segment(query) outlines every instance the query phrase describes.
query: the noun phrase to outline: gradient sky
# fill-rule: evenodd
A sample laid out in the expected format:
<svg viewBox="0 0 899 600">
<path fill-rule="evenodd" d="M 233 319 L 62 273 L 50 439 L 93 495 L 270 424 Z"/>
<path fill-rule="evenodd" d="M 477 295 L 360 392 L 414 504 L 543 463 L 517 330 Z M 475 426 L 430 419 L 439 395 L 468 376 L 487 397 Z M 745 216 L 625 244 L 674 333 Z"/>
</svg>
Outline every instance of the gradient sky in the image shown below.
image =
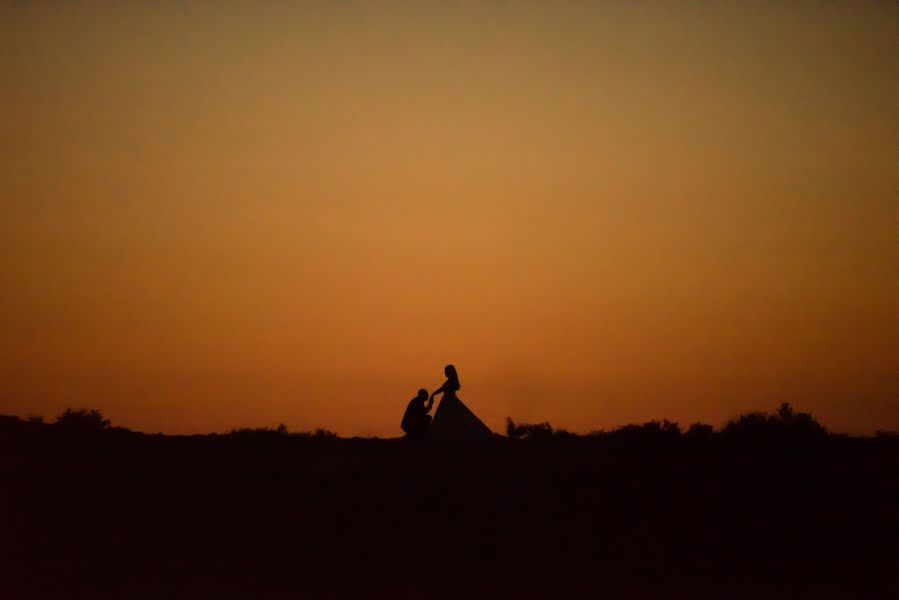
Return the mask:
<svg viewBox="0 0 899 600">
<path fill-rule="evenodd" d="M 894 2 L 563 2 L 189 2 L 0 2 L 0 413 L 53 417 L 69 405 L 99 408 L 116 424 L 145 431 L 202 432 L 285 423 L 297 430 L 325 426 L 343 435 L 397 435 L 404 406 L 419 387 L 438 387 L 447 361 L 459 367 L 462 399 L 496 430 L 507 416 L 586 431 L 656 418 L 721 425 L 728 416 L 789 401 L 835 430 L 862 433 L 898 428 L 896 275 L 897 11 Z"/>
</svg>

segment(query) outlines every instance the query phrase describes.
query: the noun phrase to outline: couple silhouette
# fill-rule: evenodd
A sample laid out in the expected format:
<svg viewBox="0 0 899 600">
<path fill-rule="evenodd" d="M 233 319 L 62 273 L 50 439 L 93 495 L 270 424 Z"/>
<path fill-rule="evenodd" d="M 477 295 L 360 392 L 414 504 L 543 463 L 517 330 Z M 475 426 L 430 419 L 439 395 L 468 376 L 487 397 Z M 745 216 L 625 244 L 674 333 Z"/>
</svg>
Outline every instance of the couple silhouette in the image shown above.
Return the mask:
<svg viewBox="0 0 899 600">
<path fill-rule="evenodd" d="M 456 368 L 451 364 L 445 367 L 444 372 L 447 379 L 439 388 L 429 395 L 427 389 L 420 389 L 417 396 L 409 402 L 401 424 L 407 438 L 414 439 L 432 438 L 437 439 L 487 439 L 493 436 L 492 432 L 455 394 L 461 388 Z M 433 405 L 434 397 L 439 394 L 443 394 L 432 419 L 429 413 Z"/>
</svg>

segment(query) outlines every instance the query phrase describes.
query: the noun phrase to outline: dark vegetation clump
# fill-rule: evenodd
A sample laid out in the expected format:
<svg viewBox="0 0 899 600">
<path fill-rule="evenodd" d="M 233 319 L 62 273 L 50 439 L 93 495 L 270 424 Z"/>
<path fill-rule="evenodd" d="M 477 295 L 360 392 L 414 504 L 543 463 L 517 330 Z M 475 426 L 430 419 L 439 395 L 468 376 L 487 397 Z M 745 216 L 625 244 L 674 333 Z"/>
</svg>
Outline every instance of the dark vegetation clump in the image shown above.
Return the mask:
<svg viewBox="0 0 899 600">
<path fill-rule="evenodd" d="M 548 422 L 544 422 L 533 424 L 529 424 L 521 423 L 517 424 L 510 418 L 506 418 L 506 435 L 511 439 L 545 439 L 551 437 L 554 433 L 552 427 Z"/>
<path fill-rule="evenodd" d="M 63 429 L 75 431 L 90 432 L 100 431 L 106 429 L 110 426 L 110 421 L 104 418 L 102 414 L 99 410 L 82 408 L 78 409 L 67 408 L 62 414 L 58 416 L 55 422 L 56 426 Z M 38 422 L 33 420 L 29 417 L 29 422 Z"/>
<path fill-rule="evenodd" d="M 554 429 L 549 422 L 542 422 L 534 424 L 522 423 L 516 423 L 510 418 L 506 418 L 506 435 L 509 439 L 520 440 L 543 441 L 552 439 L 559 440 L 570 440 L 579 436 L 564 429 Z"/>
<path fill-rule="evenodd" d="M 329 430 L 320 428 L 311 431 L 291 432 L 285 424 L 282 423 L 275 427 L 245 428 L 233 429 L 226 435 L 231 438 L 242 440 L 274 440 L 290 438 L 300 438 L 322 440 L 338 438 L 337 434 Z"/>
<path fill-rule="evenodd" d="M 686 430 L 685 436 L 690 439 L 705 441 L 712 439 L 714 432 L 713 426 L 699 422 L 693 424 Z"/>
<path fill-rule="evenodd" d="M 595 433 L 594 436 L 601 438 L 603 437 L 622 440 L 642 441 L 659 441 L 674 440 L 680 437 L 681 433 L 680 426 L 676 423 L 665 419 L 661 421 L 654 420 L 638 425 L 627 425 L 609 432 Z"/>
<path fill-rule="evenodd" d="M 697 422 L 690 425 L 686 431 L 682 431 L 678 423 L 666 419 L 649 421 L 641 424 L 629 424 L 609 431 L 597 430 L 584 435 L 573 434 L 566 431 L 554 429 L 549 422 L 530 423 L 517 423 L 508 417 L 506 421 L 506 434 L 510 439 L 542 441 L 564 438 L 574 438 L 634 447 L 672 443 L 684 440 L 709 443 L 716 439 L 753 443 L 766 443 L 773 441 L 799 442 L 803 440 L 812 440 L 828 435 L 826 428 L 815 420 L 810 413 L 795 412 L 790 403 L 784 403 L 773 413 L 759 411 L 749 412 L 729 420 L 720 431 L 715 431 L 712 425 Z M 888 432 L 878 432 L 878 435 L 889 436 Z"/>
<path fill-rule="evenodd" d="M 253 440 L 254 439 L 269 439 L 282 437 L 286 437 L 289 433 L 287 426 L 282 423 L 275 427 L 246 428 L 232 429 L 227 435 L 232 438 Z"/>
<path fill-rule="evenodd" d="M 742 438 L 752 438 L 756 439 L 778 437 L 819 437 L 827 434 L 826 428 L 816 421 L 810 413 L 796 413 L 789 403 L 783 403 L 775 413 L 753 412 L 744 414 L 727 422 L 722 431 L 725 435 Z"/>
<path fill-rule="evenodd" d="M 338 438 L 337 434 L 327 429 L 318 428 L 314 430 L 301 432 L 293 434 L 299 436 L 314 440 L 333 440 Z"/>
</svg>

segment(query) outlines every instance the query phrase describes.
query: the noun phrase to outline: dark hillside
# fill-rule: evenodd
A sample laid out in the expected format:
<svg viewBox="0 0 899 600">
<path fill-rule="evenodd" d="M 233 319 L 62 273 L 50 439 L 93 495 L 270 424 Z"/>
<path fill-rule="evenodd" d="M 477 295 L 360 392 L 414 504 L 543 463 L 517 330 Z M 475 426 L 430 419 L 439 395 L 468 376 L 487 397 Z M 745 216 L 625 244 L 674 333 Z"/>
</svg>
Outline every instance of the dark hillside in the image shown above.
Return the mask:
<svg viewBox="0 0 899 600">
<path fill-rule="evenodd" d="M 897 446 L 895 437 L 853 438 L 826 435 L 757 437 L 704 431 L 691 436 L 646 426 L 590 437 L 548 434 L 463 446 L 416 444 L 401 440 L 335 439 L 326 435 L 296 436 L 277 430 L 191 437 L 140 434 L 114 428 L 69 428 L 4 418 L 0 422 L 0 575 L 8 598 L 337 597 L 349 598 L 514 597 L 795 597 L 824 598 L 871 597 L 896 592 Z"/>
</svg>

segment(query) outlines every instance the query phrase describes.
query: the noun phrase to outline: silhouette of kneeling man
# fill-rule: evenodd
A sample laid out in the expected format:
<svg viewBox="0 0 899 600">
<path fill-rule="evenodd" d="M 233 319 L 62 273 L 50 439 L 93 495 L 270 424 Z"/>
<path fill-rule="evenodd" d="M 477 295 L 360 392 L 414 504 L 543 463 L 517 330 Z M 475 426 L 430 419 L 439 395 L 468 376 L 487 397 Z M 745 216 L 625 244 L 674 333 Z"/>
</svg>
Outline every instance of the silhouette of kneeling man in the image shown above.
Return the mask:
<svg viewBox="0 0 899 600">
<path fill-rule="evenodd" d="M 416 397 L 411 400 L 408 405 L 401 423 L 401 427 L 409 439 L 420 439 L 426 435 L 431 423 L 432 418 L 428 413 L 432 407 L 433 403 L 433 397 L 429 397 L 427 389 L 420 389 Z"/>
</svg>

